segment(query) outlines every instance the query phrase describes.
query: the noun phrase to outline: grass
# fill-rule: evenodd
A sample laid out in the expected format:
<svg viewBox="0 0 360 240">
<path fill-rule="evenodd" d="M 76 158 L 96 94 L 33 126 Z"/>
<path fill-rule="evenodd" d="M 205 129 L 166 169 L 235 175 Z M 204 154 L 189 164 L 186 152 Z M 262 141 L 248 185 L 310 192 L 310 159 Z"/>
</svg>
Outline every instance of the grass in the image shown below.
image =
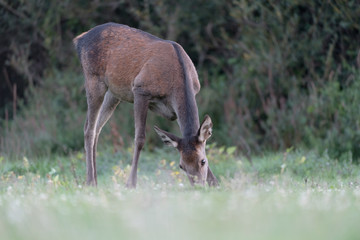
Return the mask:
<svg viewBox="0 0 360 240">
<path fill-rule="evenodd" d="M 0 156 L 0 227 L 1 239 L 168 239 L 360 239 L 360 229 L 358 225 L 360 218 L 360 167 L 349 160 L 340 162 L 323 155 L 312 152 L 289 150 L 284 153 L 270 153 L 254 158 L 252 165 L 244 158 L 235 154 L 233 148 L 219 148 L 213 145 L 208 148 L 208 155 L 213 171 L 221 181 L 221 186 L 215 189 L 190 187 L 185 176 L 178 169 L 178 156 L 173 149 L 163 149 L 152 152 L 145 151 L 141 157 L 138 186 L 137 190 L 129 190 L 124 187 L 131 158 L 131 148 L 117 153 L 105 150 L 98 153 L 99 188 L 84 187 L 85 160 L 82 153 L 38 159 L 25 158 L 13 161 Z"/>
</svg>

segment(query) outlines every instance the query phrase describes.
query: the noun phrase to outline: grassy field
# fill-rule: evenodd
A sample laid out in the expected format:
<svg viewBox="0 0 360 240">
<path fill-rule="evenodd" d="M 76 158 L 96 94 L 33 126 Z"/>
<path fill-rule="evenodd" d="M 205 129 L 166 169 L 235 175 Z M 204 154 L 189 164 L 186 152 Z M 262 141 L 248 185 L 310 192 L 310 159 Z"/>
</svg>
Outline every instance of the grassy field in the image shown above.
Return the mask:
<svg viewBox="0 0 360 240">
<path fill-rule="evenodd" d="M 169 239 L 360 239 L 360 167 L 352 163 L 350 155 L 348 161 L 337 161 L 329 158 L 326 154 L 320 155 L 312 152 L 290 149 L 283 153 L 269 153 L 252 159 L 253 165 L 245 158 L 234 154 L 234 148 L 220 148 L 213 145 L 208 148 L 208 157 L 214 172 L 221 182 L 221 186 L 215 189 L 190 187 L 185 176 L 178 168 L 178 154 L 173 149 L 163 149 L 152 152 L 145 151 L 141 157 L 137 190 L 128 190 L 124 186 L 129 169 L 132 149 L 128 149 L 114 154 L 111 150 L 100 151 L 98 155 L 99 188 L 84 187 L 85 163 L 83 153 L 79 153 L 69 156 L 54 156 L 50 158 L 34 159 L 25 157 L 14 162 L 0 155 L 0 239 Z"/>
</svg>

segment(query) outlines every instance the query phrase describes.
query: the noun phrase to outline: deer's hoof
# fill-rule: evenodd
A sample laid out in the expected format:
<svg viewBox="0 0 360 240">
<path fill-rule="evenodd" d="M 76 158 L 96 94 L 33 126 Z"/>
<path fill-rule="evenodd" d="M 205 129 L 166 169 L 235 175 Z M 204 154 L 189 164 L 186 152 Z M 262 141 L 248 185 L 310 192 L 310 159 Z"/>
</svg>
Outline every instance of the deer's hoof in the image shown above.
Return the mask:
<svg viewBox="0 0 360 240">
<path fill-rule="evenodd" d="M 126 184 L 126 188 L 131 189 L 135 189 L 136 187 L 136 183 L 128 182 Z"/>
</svg>

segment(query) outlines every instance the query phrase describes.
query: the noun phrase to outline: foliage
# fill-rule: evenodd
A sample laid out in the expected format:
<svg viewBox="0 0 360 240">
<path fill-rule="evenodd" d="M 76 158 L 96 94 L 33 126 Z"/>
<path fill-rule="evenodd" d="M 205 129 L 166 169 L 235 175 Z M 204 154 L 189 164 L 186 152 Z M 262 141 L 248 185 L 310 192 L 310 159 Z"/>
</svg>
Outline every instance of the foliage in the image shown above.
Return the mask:
<svg viewBox="0 0 360 240">
<path fill-rule="evenodd" d="M 337 82 L 330 82 L 322 91 L 323 98 L 318 102 L 315 111 L 321 112 L 318 122 L 319 128 L 327 130 L 321 130 L 325 140 L 325 144 L 320 148 L 328 148 L 329 155 L 335 158 L 341 158 L 343 153 L 347 153 L 353 155 L 354 159 L 360 159 L 360 153 L 360 97 L 359 93 L 360 87 L 360 76 L 358 72 L 356 74 L 352 75 L 347 83 L 343 83 L 348 86 L 343 87 Z M 332 119 L 332 124 L 329 123 L 328 119 Z"/>
<path fill-rule="evenodd" d="M 86 107 L 84 92 L 82 89 L 83 81 L 81 76 L 73 74 L 62 74 L 55 71 L 52 76 L 43 81 L 40 87 L 28 93 L 31 104 L 24 105 L 19 115 L 12 121 L 4 124 L 1 141 L 1 145 L 2 153 L 12 157 L 48 155 L 52 152 L 68 153 L 72 149 L 80 149 L 83 142 L 82 130 L 85 117 Z"/>
<path fill-rule="evenodd" d="M 360 134 L 358 94 L 360 90 L 359 77 L 360 6 L 355 0 L 343 1 L 257 1 L 242 0 L 224 1 L 213 0 L 177 1 L 164 0 L 134 1 L 126 0 L 115 2 L 110 0 L 100 1 L 95 0 L 87 1 L 77 0 L 60 2 L 32 0 L 27 1 L 18 0 L 14 1 L 0 1 L 0 34 L 7 37 L 1 38 L 0 67 L 4 70 L 0 77 L 0 91 L 3 97 L 0 103 L 1 116 L 6 116 L 1 126 L 0 152 L 24 152 L 19 147 L 39 153 L 78 151 L 82 147 L 80 130 L 84 117 L 85 107 L 80 76 L 80 67 L 71 43 L 72 38 L 94 26 L 109 21 L 118 22 L 142 29 L 164 38 L 178 41 L 185 49 L 197 67 L 202 87 L 198 100 L 201 119 L 205 113 L 211 114 L 214 124 L 214 140 L 221 145 L 235 146 L 248 157 L 266 150 L 283 150 L 292 146 L 316 147 L 322 152 L 326 152 L 335 159 L 346 159 L 349 154 L 354 161 L 360 158 L 359 145 Z M 119 127 L 113 126 L 104 130 L 113 134 L 107 140 L 122 146 L 122 139 L 131 139 L 133 130 L 131 107 L 121 105 L 113 120 Z M 74 91 L 77 96 L 64 105 L 62 92 L 56 90 L 59 72 L 63 72 L 68 81 L 60 81 L 65 91 Z M 22 99 L 26 87 L 30 86 L 28 96 L 18 108 L 24 112 L 9 122 L 9 118 L 15 115 L 17 101 L 13 95 L 15 83 Z M 173 132 L 179 131 L 176 125 L 150 115 L 148 127 L 156 123 Z M 43 119 L 42 131 L 34 122 L 30 115 Z M 150 148 L 159 143 L 150 131 Z M 25 136 L 28 128 L 32 128 L 33 143 Z M 40 100 L 43 108 L 37 107 Z M 43 112 L 34 113 L 38 109 Z"/>
</svg>

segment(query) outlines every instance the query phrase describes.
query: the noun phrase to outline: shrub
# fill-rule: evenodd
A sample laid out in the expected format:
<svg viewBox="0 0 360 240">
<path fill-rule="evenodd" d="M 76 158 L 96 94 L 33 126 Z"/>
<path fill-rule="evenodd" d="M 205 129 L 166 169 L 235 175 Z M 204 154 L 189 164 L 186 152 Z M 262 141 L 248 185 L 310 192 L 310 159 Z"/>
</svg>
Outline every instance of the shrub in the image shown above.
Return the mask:
<svg viewBox="0 0 360 240">
<path fill-rule="evenodd" d="M 82 145 L 83 124 L 85 119 L 86 106 L 85 95 L 82 87 L 83 83 L 83 79 L 80 75 L 72 73 L 60 73 L 55 71 L 48 76 L 50 77 L 44 79 L 40 87 L 35 88 L 28 92 L 27 98 L 28 102 L 26 105 L 24 103 L 20 104 L 20 113 L 16 118 L 9 122 L 2 121 L 2 133 L 0 140 L 1 153 L 12 156 L 17 157 L 24 155 L 44 155 L 55 152 L 66 153 L 70 150 L 75 149 L 79 149 Z"/>
<path fill-rule="evenodd" d="M 214 139 L 220 145 L 237 146 L 246 156 L 266 150 L 283 150 L 291 146 L 304 145 L 328 152 L 335 159 L 350 153 L 353 159 L 359 159 L 359 109 L 358 105 L 360 54 L 359 46 L 360 36 L 360 6 L 356 0 L 341 2 L 309 1 L 252 1 L 246 0 L 224 1 L 212 0 L 176 1 L 153 0 L 147 1 L 88 1 L 85 7 L 83 0 L 65 1 L 60 4 L 29 0 L 24 4 L 17 0 L 3 5 L 0 11 L 3 15 L 0 31 L 6 38 L 1 39 L 5 50 L 0 52 L 6 61 L 0 61 L 0 68 L 6 67 L 35 82 L 35 88 L 30 90 L 27 101 L 21 108 L 23 112 L 11 123 L 1 125 L 5 129 L 0 146 L 8 152 L 28 151 L 43 152 L 64 152 L 82 148 L 82 128 L 86 106 L 80 75 L 71 72 L 80 70 L 71 41 L 74 36 L 96 25 L 110 20 L 140 28 L 161 37 L 177 41 L 182 45 L 197 67 L 202 87 L 198 97 L 200 119 L 206 113 L 212 117 L 214 124 Z M 132 105 L 121 104 L 113 119 L 117 123 L 106 127 L 105 131 L 111 130 L 113 134 L 101 136 L 108 142 L 120 137 L 132 139 L 133 133 Z M 167 130 L 178 133 L 176 124 L 150 114 L 148 121 L 148 138 L 151 146 L 160 142 L 150 129 L 156 123 Z M 9 92 L 6 87 L 1 87 L 0 92 Z M 50 69 L 48 74 L 43 75 L 43 69 Z"/>
</svg>

